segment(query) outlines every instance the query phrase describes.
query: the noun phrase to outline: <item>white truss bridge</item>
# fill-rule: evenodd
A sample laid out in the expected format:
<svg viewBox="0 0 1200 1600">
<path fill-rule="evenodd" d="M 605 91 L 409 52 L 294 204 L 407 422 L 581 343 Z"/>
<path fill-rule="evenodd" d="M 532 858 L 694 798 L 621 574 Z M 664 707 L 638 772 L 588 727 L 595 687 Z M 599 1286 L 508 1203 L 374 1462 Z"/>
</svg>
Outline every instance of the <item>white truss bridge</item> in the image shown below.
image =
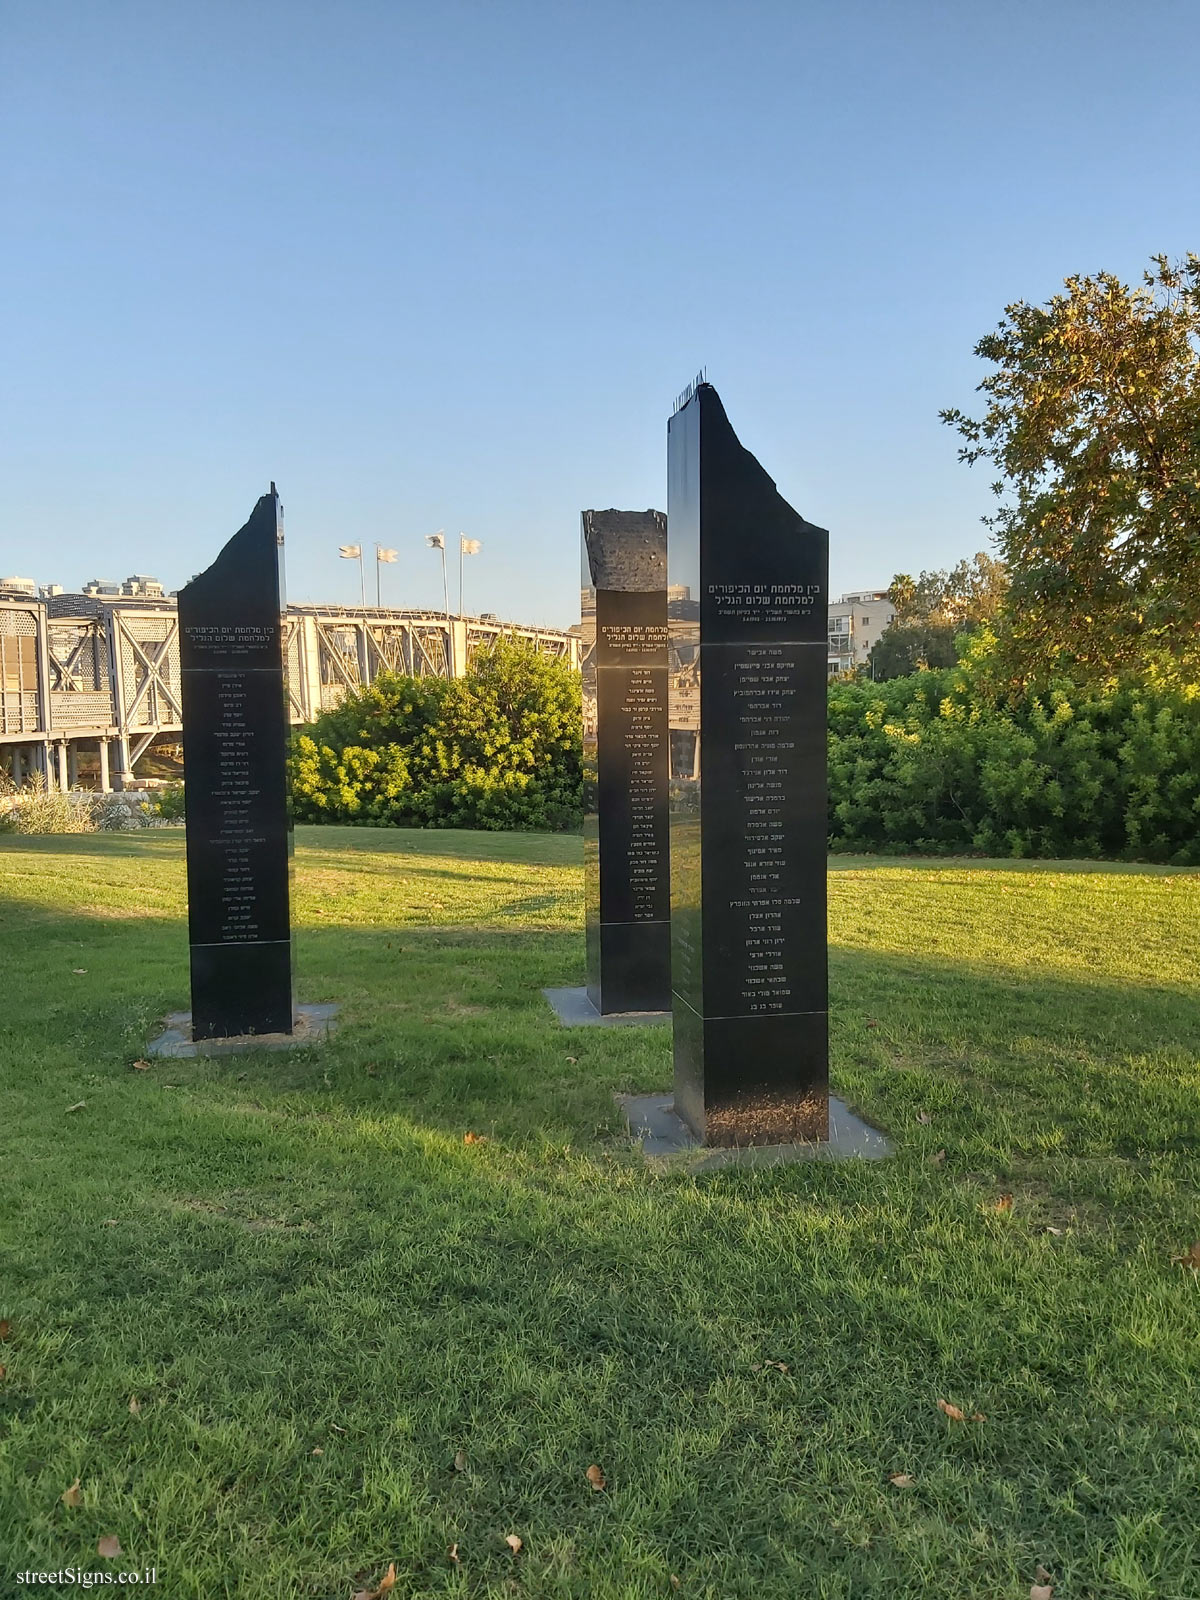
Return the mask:
<svg viewBox="0 0 1200 1600">
<path fill-rule="evenodd" d="M 47 600 L 0 598 L 0 765 L 17 782 L 39 771 L 50 788 L 67 788 L 76 782 L 80 751 L 99 751 L 99 785 L 105 789 L 132 783 L 135 764 L 158 736 L 182 732 L 178 624 L 174 601 L 60 595 Z M 576 633 L 475 617 L 455 617 L 432 611 L 289 605 L 286 623 L 289 690 L 293 723 L 304 724 L 386 670 L 413 676 L 462 676 L 477 649 L 501 636 L 530 641 L 539 651 L 579 666 L 580 639 Z"/>
</svg>

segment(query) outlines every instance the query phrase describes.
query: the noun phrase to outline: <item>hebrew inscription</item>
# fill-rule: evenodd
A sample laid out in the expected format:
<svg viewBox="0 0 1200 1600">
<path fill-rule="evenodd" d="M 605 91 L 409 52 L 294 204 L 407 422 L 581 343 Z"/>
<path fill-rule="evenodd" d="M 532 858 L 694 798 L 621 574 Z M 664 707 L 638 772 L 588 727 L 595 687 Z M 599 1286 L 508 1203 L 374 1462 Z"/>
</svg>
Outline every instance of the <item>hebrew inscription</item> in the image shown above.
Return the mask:
<svg viewBox="0 0 1200 1600">
<path fill-rule="evenodd" d="M 275 492 L 261 499 L 247 525 L 230 541 L 212 567 L 182 590 L 179 598 L 184 717 L 185 784 L 194 1037 L 291 1031 L 290 834 L 286 789 L 287 707 L 282 626 L 281 519 Z"/>
</svg>

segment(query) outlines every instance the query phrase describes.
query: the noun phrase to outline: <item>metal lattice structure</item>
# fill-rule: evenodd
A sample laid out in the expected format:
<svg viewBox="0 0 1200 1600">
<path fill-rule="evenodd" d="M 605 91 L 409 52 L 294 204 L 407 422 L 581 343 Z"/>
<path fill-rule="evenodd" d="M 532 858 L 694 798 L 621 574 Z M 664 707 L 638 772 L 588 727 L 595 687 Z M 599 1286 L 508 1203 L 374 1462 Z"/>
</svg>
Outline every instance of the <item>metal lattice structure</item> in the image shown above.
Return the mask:
<svg viewBox="0 0 1200 1600">
<path fill-rule="evenodd" d="M 174 602 L 61 595 L 46 601 L 0 598 L 0 750 L 15 781 L 41 771 L 48 786 L 66 788 L 75 781 L 80 747 L 98 746 L 101 788 L 110 787 L 110 761 L 115 756 L 118 787 L 133 782 L 133 766 L 157 736 L 182 732 L 178 623 Z M 462 676 L 477 649 L 502 636 L 526 640 L 543 652 L 579 666 L 579 636 L 571 632 L 426 611 L 292 606 L 286 620 L 291 719 L 306 724 L 385 671 L 414 676 Z"/>
</svg>

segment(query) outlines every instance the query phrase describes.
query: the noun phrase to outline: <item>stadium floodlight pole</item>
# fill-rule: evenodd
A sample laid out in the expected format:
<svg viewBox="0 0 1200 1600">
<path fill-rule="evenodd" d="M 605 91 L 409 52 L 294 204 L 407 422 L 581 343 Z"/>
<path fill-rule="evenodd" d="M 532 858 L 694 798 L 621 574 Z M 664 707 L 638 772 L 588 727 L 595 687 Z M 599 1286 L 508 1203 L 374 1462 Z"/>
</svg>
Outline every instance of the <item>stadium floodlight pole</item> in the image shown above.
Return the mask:
<svg viewBox="0 0 1200 1600">
<path fill-rule="evenodd" d="M 398 552 L 394 549 L 386 548 L 377 543 L 376 548 L 377 586 L 377 609 L 381 609 L 381 566 L 385 563 L 396 563 Z"/>
<path fill-rule="evenodd" d="M 463 597 L 463 580 L 464 558 L 466 554 L 477 554 L 481 548 L 481 541 L 477 539 L 469 539 L 460 530 L 460 575 L 459 598 L 460 607 L 459 612 L 460 618 L 464 616 Z"/>
<path fill-rule="evenodd" d="M 435 533 L 426 537 L 427 546 L 441 550 L 444 596 L 444 606 L 446 625 L 446 647 L 445 658 L 447 679 L 451 678 L 451 626 L 448 596 L 448 586 L 446 562 L 444 530 L 439 530 Z"/>
</svg>

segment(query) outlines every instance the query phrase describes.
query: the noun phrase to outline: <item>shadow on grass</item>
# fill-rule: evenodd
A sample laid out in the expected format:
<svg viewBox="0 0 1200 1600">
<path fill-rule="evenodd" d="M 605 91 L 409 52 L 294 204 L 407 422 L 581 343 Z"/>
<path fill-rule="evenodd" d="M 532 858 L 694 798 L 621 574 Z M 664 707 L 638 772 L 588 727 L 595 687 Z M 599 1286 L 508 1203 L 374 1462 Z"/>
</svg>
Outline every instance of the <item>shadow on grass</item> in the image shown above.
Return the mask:
<svg viewBox="0 0 1200 1600">
<path fill-rule="evenodd" d="M 27 853 L 64 858 L 124 857 L 154 859 L 164 857 L 178 858 L 182 862 L 184 854 L 184 831 L 182 826 L 113 832 L 49 835 L 22 835 L 0 832 L 0 855 Z"/>
<path fill-rule="evenodd" d="M 412 855 L 457 859 L 467 863 L 508 863 L 532 866 L 569 867 L 582 865 L 582 836 L 577 834 L 509 833 L 454 829 L 409 829 L 300 825 L 293 832 L 298 856 L 316 858 L 323 854 Z M 24 835 L 0 833 L 0 853 L 28 852 L 65 858 L 104 856 L 139 857 L 176 856 L 183 859 L 185 835 L 182 825 L 114 832 Z"/>
<path fill-rule="evenodd" d="M 451 829 L 376 828 L 309 824 L 295 827 L 296 850 L 305 854 L 355 852 L 374 854 L 411 854 L 456 858 L 466 861 L 509 862 L 527 865 L 580 866 L 583 858 L 582 835 L 574 833 L 553 834 Z"/>
<path fill-rule="evenodd" d="M 339 1003 L 338 1034 L 318 1050 L 172 1063 L 170 1080 L 182 1084 L 251 1082 L 259 1094 L 331 1097 L 356 1116 L 398 1112 L 442 1130 L 483 1127 L 505 1137 L 586 1141 L 618 1131 L 612 1092 L 665 1090 L 671 1082 L 670 1029 L 563 1029 L 539 991 L 583 980 L 583 932 L 529 926 L 321 925 L 297 930 L 297 999 Z M 1030 1149 L 1045 1145 L 1049 1129 L 1075 1153 L 1131 1154 L 1200 1149 L 1200 1013 L 1193 990 L 1054 975 L 1041 969 L 833 947 L 830 952 L 833 1084 L 885 1129 L 912 1123 L 912 1101 L 943 1103 L 966 1138 L 973 1128 Z M 157 1030 L 157 1018 L 188 1006 L 186 923 L 183 918 L 97 916 L 12 905 L 0 937 L 8 988 L 1 1060 L 46 1056 L 126 1066 Z M 513 904 L 525 912 L 541 902 L 536 897 Z"/>
</svg>

